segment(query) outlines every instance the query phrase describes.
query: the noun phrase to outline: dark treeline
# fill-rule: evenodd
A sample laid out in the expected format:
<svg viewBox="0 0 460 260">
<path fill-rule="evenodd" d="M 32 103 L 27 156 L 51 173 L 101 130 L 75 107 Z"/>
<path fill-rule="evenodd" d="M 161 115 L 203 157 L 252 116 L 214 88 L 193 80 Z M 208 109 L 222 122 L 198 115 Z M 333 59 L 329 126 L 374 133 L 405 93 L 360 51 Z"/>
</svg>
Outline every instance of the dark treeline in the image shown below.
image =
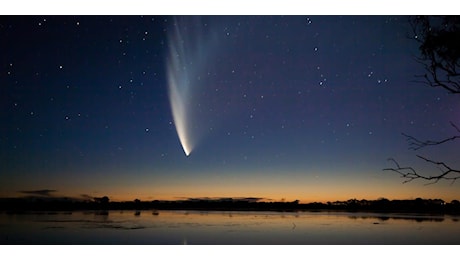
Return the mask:
<svg viewBox="0 0 460 260">
<path fill-rule="evenodd" d="M 37 197 L 33 198 L 6 198 L 0 199 L 0 210 L 12 213 L 18 213 L 28 211 L 63 211 L 86 210 L 211 210 L 234 211 L 238 210 L 271 211 L 316 211 L 327 210 L 350 211 L 393 212 L 422 213 L 439 214 L 460 214 L 460 203 L 457 199 L 447 203 L 440 199 L 423 199 L 419 198 L 412 200 L 390 200 L 383 198 L 376 200 L 362 200 L 352 199 L 345 201 L 339 201 L 323 203 L 318 202 L 301 204 L 298 200 L 290 202 L 272 202 L 260 201 L 256 199 L 234 199 L 230 198 L 220 199 L 193 199 L 173 201 L 142 201 L 137 199 L 133 201 L 117 202 L 110 201 L 109 197 L 105 196 L 100 198 L 95 198 L 92 200 L 76 200 L 65 198 L 52 198 L 48 197 L 44 198 Z"/>
</svg>

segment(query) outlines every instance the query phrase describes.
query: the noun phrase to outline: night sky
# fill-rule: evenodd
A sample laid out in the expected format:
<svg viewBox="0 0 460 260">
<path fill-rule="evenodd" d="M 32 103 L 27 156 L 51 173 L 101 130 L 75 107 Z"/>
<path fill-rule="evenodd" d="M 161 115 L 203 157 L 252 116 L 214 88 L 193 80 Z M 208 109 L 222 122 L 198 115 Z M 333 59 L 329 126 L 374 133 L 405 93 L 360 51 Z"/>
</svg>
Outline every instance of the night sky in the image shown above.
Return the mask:
<svg viewBox="0 0 460 260">
<path fill-rule="evenodd" d="M 460 124 L 460 105 L 458 97 L 416 82 L 415 75 L 424 74 L 422 65 L 415 61 L 418 51 L 417 42 L 410 38 L 408 17 L 386 16 L 132 16 L 1 16 L 0 25 L 0 197 L 13 197 L 26 195 L 20 191 L 57 190 L 51 195 L 78 198 L 107 195 L 113 200 L 170 200 L 194 197 L 252 197 L 289 201 L 298 199 L 302 202 L 386 198 L 391 199 L 440 198 L 447 201 L 460 198 L 459 183 L 442 182 L 428 186 L 422 180 L 403 184 L 399 174 L 381 170 L 393 166 L 387 159 L 391 157 L 426 174 L 440 170 L 414 156 L 420 154 L 455 164 L 458 159 L 458 143 L 414 151 L 409 150 L 402 132 L 424 139 L 440 139 L 456 134 L 449 121 Z M 178 134 L 182 130 L 190 153 L 187 157 Z M 173 116 L 173 109 L 178 109 L 178 116 Z"/>
</svg>

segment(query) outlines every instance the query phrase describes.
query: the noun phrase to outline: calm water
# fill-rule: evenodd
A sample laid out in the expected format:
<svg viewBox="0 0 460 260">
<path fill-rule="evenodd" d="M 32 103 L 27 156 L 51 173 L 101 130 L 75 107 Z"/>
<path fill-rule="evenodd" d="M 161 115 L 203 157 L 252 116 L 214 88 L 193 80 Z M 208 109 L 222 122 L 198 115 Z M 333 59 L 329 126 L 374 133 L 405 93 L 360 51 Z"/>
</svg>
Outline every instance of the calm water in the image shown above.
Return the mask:
<svg viewBox="0 0 460 260">
<path fill-rule="evenodd" d="M 159 211 L 157 215 L 150 211 L 141 211 L 136 214 L 134 211 L 110 211 L 106 214 L 86 211 L 66 213 L 12 214 L 0 213 L 0 244 L 171 244 L 292 244 L 297 245 L 320 244 L 460 244 L 460 216 L 436 216 L 393 214 L 330 212 L 305 212 L 291 213 L 269 212 L 226 212 L 204 211 Z"/>
</svg>

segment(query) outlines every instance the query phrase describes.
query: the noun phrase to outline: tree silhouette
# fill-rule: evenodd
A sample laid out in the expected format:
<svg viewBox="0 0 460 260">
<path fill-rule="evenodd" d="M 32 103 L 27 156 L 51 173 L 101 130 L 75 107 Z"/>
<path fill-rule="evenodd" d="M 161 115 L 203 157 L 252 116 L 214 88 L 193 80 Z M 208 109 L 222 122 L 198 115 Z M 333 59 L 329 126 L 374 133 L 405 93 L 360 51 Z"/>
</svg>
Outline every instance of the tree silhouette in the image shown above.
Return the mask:
<svg viewBox="0 0 460 260">
<path fill-rule="evenodd" d="M 416 59 L 424 66 L 426 73 L 420 76 L 425 80 L 419 81 L 432 87 L 439 87 L 444 89 L 453 94 L 460 94 L 460 73 L 459 69 L 460 53 L 460 16 L 417 16 L 410 19 L 414 39 L 420 44 L 419 49 L 421 55 Z"/>
<path fill-rule="evenodd" d="M 102 197 L 96 197 L 95 196 L 94 201 L 101 204 L 106 205 L 108 204 L 110 200 L 108 196 L 104 196 Z"/>
<path fill-rule="evenodd" d="M 460 94 L 460 16 L 416 16 L 409 19 L 412 29 L 413 37 L 419 44 L 420 55 L 416 60 L 424 66 L 426 73 L 416 77 L 424 79 L 421 82 L 435 88 L 442 88 L 453 94 Z M 426 162 L 438 167 L 440 171 L 438 174 L 427 176 L 420 174 L 412 167 L 402 167 L 394 158 L 388 159 L 395 164 L 395 167 L 383 170 L 397 172 L 405 179 L 404 183 L 417 179 L 422 179 L 430 182 L 428 184 L 436 183 L 441 180 L 450 180 L 453 182 L 460 178 L 460 169 L 455 169 L 445 162 L 433 160 L 420 155 L 415 155 Z M 460 139 L 460 128 L 451 121 L 451 125 L 458 133 L 441 140 L 421 140 L 411 135 L 403 133 L 409 145 L 409 149 L 416 151 L 426 147 L 440 145 Z"/>
</svg>

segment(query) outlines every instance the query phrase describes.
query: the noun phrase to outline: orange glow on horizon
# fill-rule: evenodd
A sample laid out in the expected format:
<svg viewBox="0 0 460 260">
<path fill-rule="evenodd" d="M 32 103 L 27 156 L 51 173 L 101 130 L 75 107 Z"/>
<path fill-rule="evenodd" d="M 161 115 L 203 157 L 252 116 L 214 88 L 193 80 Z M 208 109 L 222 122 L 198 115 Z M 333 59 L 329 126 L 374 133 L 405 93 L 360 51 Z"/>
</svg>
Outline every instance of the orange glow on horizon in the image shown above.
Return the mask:
<svg viewBox="0 0 460 260">
<path fill-rule="evenodd" d="M 438 198 L 448 202 L 460 198 L 460 191 L 457 186 L 444 183 L 425 186 L 423 182 L 418 182 L 402 184 L 397 179 L 375 174 L 364 175 L 359 179 L 350 180 L 346 176 L 333 178 L 319 172 L 314 175 L 287 174 L 277 173 L 266 177 L 262 174 L 247 174 L 245 178 L 241 178 L 242 175 L 222 174 L 204 178 L 196 177 L 187 179 L 179 178 L 173 173 L 160 178 L 150 177 L 143 179 L 126 180 L 122 179 L 94 182 L 77 181 L 69 180 L 58 185 L 52 185 L 57 191 L 51 196 L 83 199 L 83 194 L 89 198 L 107 196 L 113 201 L 132 201 L 137 198 L 143 201 L 164 200 L 170 201 L 191 198 L 241 198 L 245 197 L 262 198 L 266 201 L 284 201 L 288 202 L 298 200 L 302 203 L 344 201 L 351 199 L 358 199 L 375 200 L 383 197 L 391 200 L 398 199 L 413 199 L 417 198 L 434 199 Z M 12 183 L 7 190 L 2 190 L 1 197 L 15 197 L 26 196 L 17 191 L 26 190 L 39 190 L 43 188 L 33 185 L 21 186 Z"/>
</svg>

